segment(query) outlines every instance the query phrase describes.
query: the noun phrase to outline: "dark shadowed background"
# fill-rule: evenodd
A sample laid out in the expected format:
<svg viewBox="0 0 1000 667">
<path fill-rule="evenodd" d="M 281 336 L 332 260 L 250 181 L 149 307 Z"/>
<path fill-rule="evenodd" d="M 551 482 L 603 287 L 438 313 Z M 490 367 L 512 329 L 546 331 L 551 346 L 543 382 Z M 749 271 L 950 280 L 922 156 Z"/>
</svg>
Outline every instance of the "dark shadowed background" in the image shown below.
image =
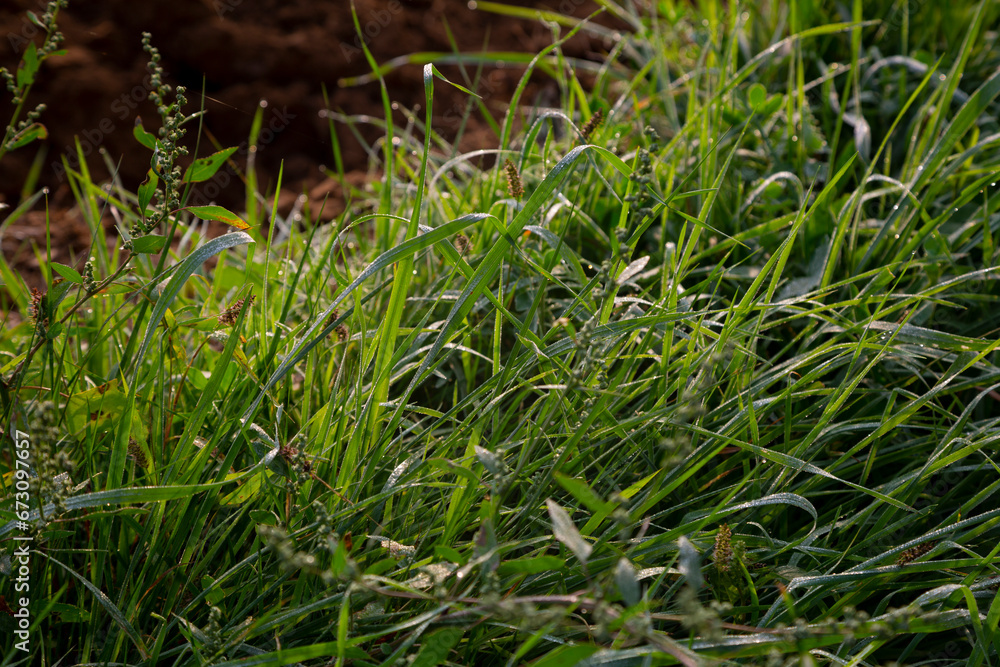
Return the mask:
<svg viewBox="0 0 1000 667">
<path fill-rule="evenodd" d="M 318 198 L 331 193 L 327 216 L 341 212 L 339 192 L 320 168 L 335 164 L 322 88 L 326 88 L 330 108 L 345 114 L 383 116 L 378 84 L 343 86 L 341 79 L 369 72 L 351 16 L 350 3 L 343 0 L 116 0 L 90 2 L 73 1 L 58 17 L 67 54 L 45 62 L 27 103 L 30 108 L 43 101 L 48 107 L 40 120 L 49 129 L 49 139 L 11 153 L 0 164 L 0 196 L 8 205 L 18 202 L 31 162 L 41 160 L 40 186 L 48 186 L 52 240 L 58 261 L 73 264 L 89 243 L 86 227 L 75 210 L 64 172 L 63 155 L 77 165 L 74 137 L 78 136 L 90 170 L 106 179 L 104 151 L 128 190 L 135 191 L 149 166 L 150 153 L 131 136 L 136 115 L 141 115 L 148 130 L 155 131 L 159 122 L 149 96 L 148 59 L 141 46 L 141 32 L 150 31 L 171 83 L 187 86 L 191 112 L 199 107 L 204 86 L 206 114 L 200 156 L 214 151 L 211 140 L 225 147 L 246 143 L 255 109 L 267 101 L 257 163 L 263 192 L 271 192 L 280 163 L 284 164 L 283 189 L 290 198 L 305 191 Z M 534 54 L 552 42 L 552 30 L 540 21 L 508 17 L 471 8 L 467 0 L 356 0 L 357 11 L 367 45 L 380 63 L 410 53 L 506 51 Z M 455 65 L 440 67 L 452 79 L 478 89 L 494 118 L 501 118 L 523 69 L 490 65 L 477 74 L 475 65 L 466 66 L 465 74 Z M 7 0 L 0 11 L 0 63 L 13 70 L 29 39 L 41 40 L 38 30 L 26 17 L 27 9 L 41 14 L 46 4 L 40 0 Z M 31 241 L 44 248 L 44 209 L 40 207 L 5 230 L 2 252 L 34 285 L 40 282 Z M 469 97 L 445 84 L 436 86 L 434 127 L 445 136 L 454 138 Z M 391 96 L 404 110 L 419 106 L 424 97 L 420 66 L 412 64 L 386 76 Z M 338 130 L 345 171 L 362 181 L 369 161 L 364 148 L 342 125 Z M 470 117 L 458 142 L 463 150 L 496 147 L 497 139 L 477 109 Z M 578 35 L 563 48 L 570 57 L 601 60 L 611 43 L 593 36 Z M 583 17 L 598 9 L 590 0 L 506 3 Z M 238 207 L 244 195 L 237 176 L 222 188 L 217 181 L 197 196 Z M 558 94 L 540 75 L 533 78 L 525 103 L 555 103 Z M 0 120 L 7 121 L 11 111 L 7 94 L 0 98 Z M 368 142 L 381 136 L 381 131 L 371 125 L 361 132 Z M 193 145 L 196 127 L 191 124 L 187 144 Z M 245 162 L 245 151 L 238 152 L 236 162 Z M 615 25 L 612 19 L 602 16 L 600 23 Z"/>
</svg>

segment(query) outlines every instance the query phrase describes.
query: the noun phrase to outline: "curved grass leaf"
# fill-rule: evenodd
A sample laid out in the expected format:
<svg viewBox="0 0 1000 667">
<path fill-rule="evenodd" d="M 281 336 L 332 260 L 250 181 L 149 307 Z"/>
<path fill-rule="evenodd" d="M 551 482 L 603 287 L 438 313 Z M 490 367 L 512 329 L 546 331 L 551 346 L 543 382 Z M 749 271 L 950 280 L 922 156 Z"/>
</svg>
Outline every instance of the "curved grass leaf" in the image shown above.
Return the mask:
<svg viewBox="0 0 1000 667">
<path fill-rule="evenodd" d="M 250 229 L 250 225 L 237 215 L 222 206 L 212 205 L 194 206 L 186 207 L 181 210 L 187 210 L 203 220 L 208 220 L 222 222 L 238 229 L 243 230 Z"/>
<path fill-rule="evenodd" d="M 91 582 L 66 565 L 50 555 L 43 552 L 35 551 L 35 553 L 42 555 L 50 561 L 58 565 L 74 577 L 89 591 L 93 594 L 100 604 L 108 613 L 116 624 L 136 647 L 144 659 L 148 659 L 150 655 L 149 650 L 138 633 L 118 607 L 99 589 Z"/>
<path fill-rule="evenodd" d="M 11 140 L 6 147 L 9 150 L 13 150 L 29 144 L 37 140 L 45 140 L 48 136 L 48 132 L 45 126 L 39 123 L 33 123 L 20 131 Z"/>
<path fill-rule="evenodd" d="M 138 360 L 144 359 L 149 346 L 158 328 L 160 322 L 190 276 L 210 257 L 234 246 L 253 243 L 253 238 L 243 232 L 234 232 L 213 239 L 193 252 L 176 267 L 170 280 L 157 299 L 147 323 L 146 330 L 136 356 Z M 129 391 L 128 401 L 117 429 L 107 476 L 109 489 L 120 485 L 127 454 L 129 430 L 120 426 L 130 421 L 134 409 L 136 392 L 141 364 L 137 363 L 132 375 Z"/>
<path fill-rule="evenodd" d="M 477 222 L 493 217 L 489 214 L 475 213 L 465 215 L 406 241 L 379 256 L 354 279 L 349 286 L 340 291 L 331 304 L 319 315 L 311 326 L 304 332 L 299 341 L 279 364 L 266 383 L 262 391 L 244 413 L 243 417 L 247 419 L 252 415 L 268 390 L 274 387 L 294 365 L 300 361 L 319 343 L 324 340 L 333 326 L 325 324 L 331 313 L 366 280 L 376 273 L 389 267 L 404 257 L 412 255 L 443 240 L 449 239 L 456 233 Z M 405 401 L 400 404 L 402 410 Z"/>
</svg>

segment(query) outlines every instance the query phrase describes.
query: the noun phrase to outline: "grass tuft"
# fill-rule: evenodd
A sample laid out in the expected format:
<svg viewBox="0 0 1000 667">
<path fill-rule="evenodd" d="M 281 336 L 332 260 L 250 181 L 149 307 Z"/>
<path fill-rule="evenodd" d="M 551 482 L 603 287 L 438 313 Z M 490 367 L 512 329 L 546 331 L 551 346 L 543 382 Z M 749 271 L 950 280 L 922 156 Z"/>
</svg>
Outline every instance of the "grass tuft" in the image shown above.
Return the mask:
<svg viewBox="0 0 1000 667">
<path fill-rule="evenodd" d="M 38 664 L 568 665 L 765 664 L 996 664 L 1000 577 L 999 412 L 1000 57 L 996 2 L 902 3 L 878 0 L 844 7 L 822 4 L 659 3 L 655 9 L 601 2 L 632 29 L 620 35 L 553 13 L 554 43 L 538 54 L 418 54 L 409 61 L 468 64 L 500 59 L 525 71 L 493 150 L 463 154 L 434 128 L 433 90 L 452 83 L 431 63 L 424 66 L 425 116 L 395 127 L 383 67 L 365 52 L 386 104 L 385 140 L 371 146 L 373 181 L 335 221 L 295 223 L 258 208 L 270 193 L 248 191 L 246 212 L 188 205 L 192 185 L 226 160 L 225 150 L 180 170 L 184 91 L 159 90 L 161 129 L 135 131 L 157 165 L 135 193 L 93 182 L 84 162 L 66 174 L 95 238 L 81 270 L 42 260 L 49 289 L 29 295 L 1 261 L 7 300 L 30 315 L 0 337 L 3 424 L 0 595 L 13 607 L 14 537 L 30 536 L 30 660 Z M 608 41 L 605 62 L 575 73 L 561 46 L 581 29 Z M 533 73 L 552 77 L 563 95 L 559 110 L 525 108 L 520 101 Z M 101 234 L 105 215 L 119 220 L 120 248 L 110 253 Z M 342 123 L 354 134 L 361 120 L 329 113 L 333 146 Z M 211 219 L 237 228 L 212 240 L 204 233 Z M 45 195 L 33 195 L 9 215 L 22 216 Z M 481 2 L 483 11 L 523 13 L 523 9 Z M 26 658 L 10 644 L 3 665 Z M 463 69 L 466 92 L 478 82 Z"/>
</svg>

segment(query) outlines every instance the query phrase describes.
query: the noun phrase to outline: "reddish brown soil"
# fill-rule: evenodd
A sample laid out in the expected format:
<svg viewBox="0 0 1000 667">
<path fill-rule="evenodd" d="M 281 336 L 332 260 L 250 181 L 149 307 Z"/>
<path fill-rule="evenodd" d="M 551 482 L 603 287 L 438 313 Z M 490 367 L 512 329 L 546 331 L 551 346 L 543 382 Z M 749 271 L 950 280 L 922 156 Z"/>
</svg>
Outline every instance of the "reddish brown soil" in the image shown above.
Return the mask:
<svg viewBox="0 0 1000 667">
<path fill-rule="evenodd" d="M 42 149 L 40 185 L 48 186 L 54 259 L 73 264 L 86 252 L 89 235 L 74 205 L 61 163 L 64 156 L 76 165 L 74 138 L 78 136 L 91 170 L 106 179 L 105 158 L 115 165 L 124 186 L 134 192 L 148 168 L 150 155 L 131 135 L 136 115 L 141 115 L 148 130 L 158 127 L 156 112 L 148 98 L 147 57 L 141 48 L 141 32 L 151 31 L 171 83 L 188 86 L 191 110 L 198 107 L 204 83 L 206 113 L 203 136 L 226 146 L 238 146 L 248 138 L 251 121 L 261 99 L 267 102 L 257 163 L 265 190 L 271 191 L 279 164 L 284 163 L 283 190 L 339 195 L 319 168 L 334 163 L 322 89 L 327 88 L 330 108 L 348 114 L 383 115 L 378 84 L 343 88 L 340 79 L 368 72 L 354 29 L 347 0 L 72 0 L 59 20 L 68 53 L 45 62 L 28 104 L 43 102 L 49 106 L 41 119 L 50 132 L 49 140 L 9 154 L 0 165 L 0 197 L 10 205 L 17 204 L 30 165 Z M 466 0 L 355 0 L 368 45 L 379 62 L 410 53 L 452 50 L 448 30 L 462 52 L 507 51 L 535 53 L 553 40 L 551 30 L 540 22 L 512 18 L 470 9 Z M 2 244 L 4 256 L 18 268 L 33 287 L 41 282 L 31 242 L 45 250 L 43 205 L 7 229 Z M 13 70 L 34 27 L 25 19 L 25 10 L 43 11 L 43 0 L 7 0 L 0 11 L 0 64 Z M 523 69 L 485 67 L 478 80 L 478 90 L 494 118 L 501 118 Z M 454 137 L 468 96 L 441 83 L 435 88 L 435 129 Z M 391 97 L 404 108 L 413 109 L 424 101 L 420 66 L 407 66 L 386 77 Z M 495 147 L 498 141 L 477 111 L 459 140 L 462 149 Z M 236 174 L 211 181 L 202 195 L 239 208 L 243 193 Z M 345 171 L 363 173 L 369 161 L 364 149 L 342 125 L 339 129 Z M 597 8 L 591 0 L 550 0 L 507 4 L 549 9 L 583 18 Z M 577 36 L 563 48 L 567 55 L 600 61 L 611 44 L 593 37 Z M 554 101 L 555 89 L 537 75 L 524 101 Z M 0 94 L 0 123 L 11 116 L 6 93 Z M 440 67 L 454 81 L 467 83 L 458 67 Z M 370 127 L 364 133 L 368 142 L 382 134 Z M 327 213 L 337 213 L 343 205 L 333 200 Z M 203 140 L 201 156 L 215 150 Z"/>
</svg>

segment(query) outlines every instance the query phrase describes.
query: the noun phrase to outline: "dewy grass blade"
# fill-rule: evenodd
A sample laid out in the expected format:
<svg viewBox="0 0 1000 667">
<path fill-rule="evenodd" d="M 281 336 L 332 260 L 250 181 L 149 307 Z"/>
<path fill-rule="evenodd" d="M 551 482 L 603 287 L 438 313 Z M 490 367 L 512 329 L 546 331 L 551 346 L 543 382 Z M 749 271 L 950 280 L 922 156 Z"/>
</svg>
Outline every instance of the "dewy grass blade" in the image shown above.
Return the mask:
<svg viewBox="0 0 1000 667">
<path fill-rule="evenodd" d="M 115 434 L 107 478 L 107 488 L 116 488 L 120 485 L 128 450 L 130 430 L 127 426 L 133 417 L 141 367 L 141 363 L 162 319 L 187 280 L 208 258 L 226 249 L 243 244 L 254 244 L 254 239 L 244 232 L 233 232 L 211 240 L 190 255 L 178 266 L 169 282 L 159 295 L 147 322 L 146 331 L 138 350 L 137 361 L 128 389 L 128 399 Z"/>
<path fill-rule="evenodd" d="M 413 256 L 407 253 L 395 267 L 393 286 L 386 314 L 379 329 L 378 348 L 375 360 L 374 390 L 368 405 L 366 428 L 355 430 L 355 440 L 359 438 L 369 443 L 377 439 L 379 431 L 378 424 L 382 406 L 388 395 L 392 359 L 395 352 L 399 324 L 405 305 L 414 267 Z M 407 228 L 405 242 L 414 239 L 418 232 L 427 175 L 427 168 L 430 155 L 431 127 L 433 108 L 434 65 L 425 65 L 423 75 L 426 109 L 426 124 L 424 142 L 424 152 L 416 185 L 416 195 L 412 206 L 413 212 Z"/>
<path fill-rule="evenodd" d="M 450 237 L 471 225 L 492 216 L 480 212 L 466 215 L 402 243 L 381 255 L 361 272 L 350 284 L 339 293 L 333 301 L 304 333 L 289 353 L 279 364 L 266 383 L 262 391 L 244 412 L 242 418 L 247 421 L 256 410 L 268 390 L 272 389 L 288 372 L 325 338 L 328 332 L 323 331 L 327 319 L 339 305 L 370 277 L 406 257 L 411 256 L 422 250 Z"/>
<path fill-rule="evenodd" d="M 60 258 L 55 234 L 17 251 L 41 264 L 46 282 L 54 260 L 66 282 L 22 293 L 16 255 L 0 264 L 4 305 L 23 305 L 0 345 L 0 396 L 15 428 L 13 455 L 31 448 L 30 467 L 0 455 L 0 485 L 8 495 L 36 490 L 21 517 L 15 502 L 0 506 L 0 540 L 28 531 L 87 582 L 32 551 L 31 591 L 62 591 L 54 604 L 32 604 L 33 628 L 59 627 L 35 643 L 27 662 L 275 664 L 329 660 L 375 664 L 415 655 L 418 663 L 545 664 L 583 660 L 595 665 L 812 658 L 848 664 L 888 660 L 988 665 L 996 654 L 998 497 L 997 234 L 997 77 L 987 29 L 1000 15 L 998 4 L 959 0 L 862 21 L 876 6 L 852 0 L 846 24 L 830 2 L 806 10 L 784 1 L 765 11 L 665 2 L 640 15 L 629 3 L 598 1 L 632 28 L 589 50 L 606 53 L 590 81 L 564 51 L 563 31 L 543 54 L 477 51 L 436 58 L 425 52 L 389 64 L 423 61 L 428 108 L 389 107 L 389 88 L 381 81 L 382 118 L 327 114 L 370 153 L 369 190 L 344 175 L 357 167 L 330 137 L 345 211 L 332 225 L 318 220 L 311 199 L 265 251 L 224 250 L 192 270 L 205 227 L 155 230 L 175 240 L 156 257 L 109 252 L 102 233 L 109 214 L 128 226 L 163 212 L 149 182 L 136 194 L 117 173 L 105 189 L 79 141 L 59 166 L 92 236 L 93 261 Z M 503 110 L 495 86 L 465 105 L 461 129 L 478 108 L 503 146 L 466 152 L 429 124 L 443 112 L 438 67 L 480 63 L 480 71 L 457 81 L 481 94 L 498 57 L 514 70 L 515 100 Z M 358 43 L 378 81 L 376 24 L 386 40 L 407 22 L 360 7 Z M 277 205 L 252 167 L 247 174 L 246 215 L 259 221 Z M 524 102 L 545 74 L 564 98 Z M 617 635 L 610 645 L 588 638 L 601 613 Z M 521 184 L 505 193 L 498 167 L 508 157 Z M 268 118 L 259 108 L 247 118 L 254 146 Z M 865 165 L 855 159 L 867 140 L 882 142 Z M 238 300 L 259 297 L 234 320 Z M 581 129 L 602 109 L 605 123 Z M 16 230 L 4 224 L 6 254 Z M 0 573 L 16 565 L 0 552 Z"/>
<path fill-rule="evenodd" d="M 150 654 L 148 649 L 139 634 L 121 611 L 114 604 L 110 598 L 106 595 L 90 581 L 60 561 L 48 554 L 35 551 L 40 555 L 59 566 L 74 577 L 91 593 L 110 616 L 115 623 L 125 634 L 138 650 L 143 657 L 148 659 Z"/>
<path fill-rule="evenodd" d="M 468 314 L 477 298 L 486 290 L 499 269 L 500 264 L 509 249 L 506 243 L 499 243 L 493 246 L 482 261 L 450 312 L 432 348 L 421 364 L 406 390 L 386 432 L 392 432 L 402 415 L 402 407 L 416 388 L 450 336 L 456 324 Z M 586 145 L 575 147 L 551 169 L 510 224 L 507 231 L 507 236 L 514 238 L 518 237 L 531 218 L 548 202 L 552 194 L 568 175 L 570 170 L 585 151 L 595 147 Z"/>
<path fill-rule="evenodd" d="M 916 193 L 921 193 L 926 186 L 929 191 L 921 194 L 921 200 L 925 201 L 933 197 L 944 182 L 936 183 L 940 175 L 940 169 L 962 137 L 969 131 L 1000 93 L 1000 71 L 996 71 L 968 99 L 945 129 L 939 140 L 935 142 L 930 152 L 921 163 L 911 188 Z M 880 239 L 889 233 L 887 224 L 880 231 L 874 242 L 870 244 L 868 250 L 857 265 L 855 271 L 862 272 L 873 259 L 873 255 Z"/>
</svg>

